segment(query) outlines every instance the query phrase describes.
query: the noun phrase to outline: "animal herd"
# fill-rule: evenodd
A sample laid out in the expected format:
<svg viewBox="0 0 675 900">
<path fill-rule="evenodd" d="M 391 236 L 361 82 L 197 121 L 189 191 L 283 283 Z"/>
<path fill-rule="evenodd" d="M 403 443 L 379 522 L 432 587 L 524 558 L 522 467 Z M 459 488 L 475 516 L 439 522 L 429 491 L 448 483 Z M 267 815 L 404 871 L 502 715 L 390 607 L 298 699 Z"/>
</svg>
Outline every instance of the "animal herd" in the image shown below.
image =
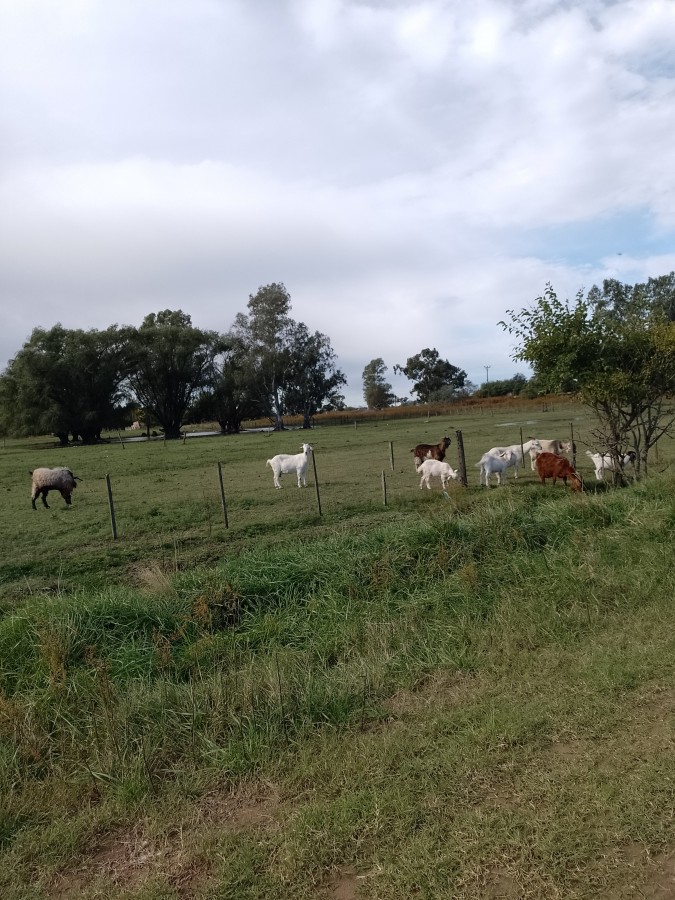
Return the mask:
<svg viewBox="0 0 675 900">
<path fill-rule="evenodd" d="M 493 447 L 484 453 L 477 463 L 480 484 L 489 487 L 491 476 L 495 476 L 497 485 L 506 484 L 508 468 L 514 468 L 514 477 L 518 478 L 518 468 L 523 462 L 524 453 L 530 455 L 531 471 L 535 471 L 544 486 L 549 478 L 554 485 L 559 480 L 576 492 L 582 489 L 582 479 L 566 455 L 576 450 L 571 441 L 529 438 L 522 444 Z M 445 435 L 436 445 L 421 443 L 411 449 L 416 471 L 420 478 L 420 489 L 431 489 L 431 478 L 438 478 L 444 491 L 449 482 L 458 478 L 458 472 L 445 461 L 446 452 L 451 443 L 451 438 Z M 31 503 L 35 510 L 38 496 L 48 509 L 46 497 L 50 490 L 59 490 L 67 505 L 71 505 L 71 496 L 79 477 L 66 467 L 38 468 L 32 471 Z M 303 443 L 299 454 L 277 454 L 265 462 L 272 470 L 274 488 L 281 489 L 281 475 L 296 474 L 298 488 L 307 486 L 306 476 L 313 445 Z M 604 481 L 605 472 L 613 473 L 617 465 L 610 454 L 594 453 L 587 449 L 586 453 L 594 465 L 596 481 Z M 634 467 L 636 455 L 633 450 L 618 457 L 618 466 L 621 470 Z"/>
</svg>

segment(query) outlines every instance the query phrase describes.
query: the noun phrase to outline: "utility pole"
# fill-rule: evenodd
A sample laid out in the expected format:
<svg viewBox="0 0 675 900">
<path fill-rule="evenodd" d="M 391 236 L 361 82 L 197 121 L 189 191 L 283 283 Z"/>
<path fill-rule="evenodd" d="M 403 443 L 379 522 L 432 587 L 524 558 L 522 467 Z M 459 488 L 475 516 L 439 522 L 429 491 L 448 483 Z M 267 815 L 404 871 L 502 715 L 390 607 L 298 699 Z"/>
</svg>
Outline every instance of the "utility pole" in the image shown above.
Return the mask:
<svg viewBox="0 0 675 900">
<path fill-rule="evenodd" d="M 486 386 L 487 398 L 489 399 L 490 396 L 489 391 L 489 370 L 491 367 L 491 365 L 485 365 L 484 367 L 486 371 Z"/>
</svg>

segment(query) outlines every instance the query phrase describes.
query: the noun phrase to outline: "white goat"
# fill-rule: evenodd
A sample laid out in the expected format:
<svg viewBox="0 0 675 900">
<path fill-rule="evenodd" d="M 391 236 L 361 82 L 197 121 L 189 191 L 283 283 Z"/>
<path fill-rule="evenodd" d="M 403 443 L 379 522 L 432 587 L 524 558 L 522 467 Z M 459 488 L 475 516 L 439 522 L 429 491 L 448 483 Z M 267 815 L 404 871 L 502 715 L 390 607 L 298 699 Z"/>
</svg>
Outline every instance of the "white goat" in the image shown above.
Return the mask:
<svg viewBox="0 0 675 900">
<path fill-rule="evenodd" d="M 268 465 L 272 468 L 274 476 L 274 487 L 281 490 L 280 477 L 283 474 L 297 473 L 298 487 L 306 486 L 306 474 L 308 466 L 310 453 L 314 450 L 310 444 L 301 444 L 302 452 L 295 455 L 279 454 L 266 461 L 266 465 Z"/>
<path fill-rule="evenodd" d="M 523 444 L 521 449 L 521 444 L 517 444 L 501 447 L 494 447 L 486 452 L 491 455 L 498 456 L 510 452 L 516 455 L 513 463 L 514 467 L 514 476 L 517 480 L 518 474 L 518 467 L 523 459 L 522 454 L 536 450 L 537 453 L 541 452 L 541 443 L 536 439 L 530 439 Z"/>
<path fill-rule="evenodd" d="M 615 468 L 615 463 L 610 454 L 593 453 L 587 449 L 586 453 L 590 458 L 593 463 L 595 470 L 596 481 L 604 481 L 604 471 L 614 472 Z M 633 474 L 636 455 L 635 451 L 629 451 L 621 457 L 620 462 L 622 471 L 627 466 L 633 467 Z"/>
<path fill-rule="evenodd" d="M 445 490 L 450 479 L 456 480 L 458 473 L 446 462 L 433 459 L 426 459 L 420 465 L 416 467 L 417 473 L 421 474 L 420 489 L 425 486 L 431 491 L 430 480 L 431 476 L 436 476 L 440 477 L 442 488 Z"/>
<path fill-rule="evenodd" d="M 535 472 L 535 462 L 538 455 L 543 452 L 553 453 L 558 456 L 572 452 L 574 448 L 571 440 L 567 440 L 563 441 L 555 439 L 550 440 L 546 439 L 530 439 L 537 445 L 530 448 L 531 469 Z"/>
<path fill-rule="evenodd" d="M 518 458 L 514 452 L 509 449 L 496 454 L 489 452 L 483 454 L 480 461 L 475 465 L 480 468 L 480 484 L 483 485 L 483 476 L 485 476 L 485 486 L 489 486 L 489 476 L 494 473 L 497 477 L 498 486 L 506 482 L 506 470 L 511 466 L 517 464 Z"/>
</svg>

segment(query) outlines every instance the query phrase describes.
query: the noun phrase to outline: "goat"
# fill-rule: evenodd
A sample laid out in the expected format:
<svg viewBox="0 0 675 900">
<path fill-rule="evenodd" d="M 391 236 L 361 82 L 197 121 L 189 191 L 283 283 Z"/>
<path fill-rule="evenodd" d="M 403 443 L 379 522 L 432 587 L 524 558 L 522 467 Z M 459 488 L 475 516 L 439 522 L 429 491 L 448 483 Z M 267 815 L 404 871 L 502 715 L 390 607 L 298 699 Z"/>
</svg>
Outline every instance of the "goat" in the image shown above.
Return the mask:
<svg viewBox="0 0 675 900">
<path fill-rule="evenodd" d="M 425 485 L 431 491 L 430 478 L 433 476 L 439 476 L 443 490 L 445 490 L 450 479 L 456 480 L 458 473 L 446 462 L 433 459 L 426 459 L 420 465 L 416 467 L 417 473 L 421 474 L 420 489 Z"/>
<path fill-rule="evenodd" d="M 313 452 L 313 447 L 309 444 L 301 444 L 302 452 L 295 455 L 279 454 L 266 461 L 266 465 L 268 465 L 272 468 L 274 477 L 274 487 L 281 490 L 280 477 L 283 474 L 290 474 L 294 472 L 297 474 L 298 487 L 306 486 L 306 475 L 310 453 Z"/>
<path fill-rule="evenodd" d="M 65 467 L 46 468 L 42 467 L 34 470 L 30 473 L 32 477 L 32 487 L 31 496 L 32 508 L 36 510 L 36 500 L 39 495 L 44 506 L 49 508 L 46 498 L 50 490 L 58 490 L 69 507 L 71 505 L 71 493 L 76 487 L 76 481 L 81 479 L 73 474 L 71 470 Z"/>
<path fill-rule="evenodd" d="M 499 456 L 505 453 L 511 452 L 516 455 L 512 464 L 514 467 L 514 476 L 517 480 L 518 474 L 518 466 L 522 460 L 522 454 L 530 452 L 534 449 L 540 452 L 541 448 L 540 442 L 536 439 L 530 439 L 523 444 L 521 449 L 521 443 L 503 447 L 494 447 L 487 451 L 488 455 Z"/>
<path fill-rule="evenodd" d="M 132 430 L 140 430 L 142 426 L 141 425 L 140 421 L 137 420 L 132 422 L 132 424 L 128 427 Z"/>
<path fill-rule="evenodd" d="M 413 459 L 416 469 L 418 466 L 418 459 L 421 463 L 426 459 L 434 459 L 438 461 L 444 461 L 446 451 L 451 443 L 451 437 L 445 436 L 436 445 L 432 445 L 424 443 L 419 444 L 410 451 L 413 455 Z"/>
<path fill-rule="evenodd" d="M 485 486 L 489 488 L 489 476 L 494 473 L 497 477 L 498 486 L 506 482 L 506 470 L 511 466 L 517 464 L 518 458 L 515 452 L 510 449 L 504 449 L 498 453 L 486 452 L 475 466 L 480 467 L 480 484 L 483 485 L 483 475 L 485 478 Z"/>
<path fill-rule="evenodd" d="M 554 485 L 559 477 L 567 486 L 567 478 L 571 478 L 570 487 L 576 491 L 580 491 L 582 487 L 581 478 L 569 461 L 565 458 L 549 452 L 543 452 L 536 457 L 535 462 L 536 469 L 542 484 L 546 485 L 546 479 L 551 477 Z"/>
<path fill-rule="evenodd" d="M 560 456 L 564 453 L 575 452 L 576 448 L 570 439 L 563 441 L 555 439 L 536 439 L 530 438 L 530 440 L 535 440 L 539 447 L 530 447 L 531 470 L 535 472 L 535 461 L 540 452 L 547 452 Z"/>
<path fill-rule="evenodd" d="M 590 458 L 593 463 L 595 470 L 596 481 L 604 481 L 604 471 L 606 470 L 611 472 L 615 471 L 615 462 L 610 454 L 593 453 L 587 449 L 586 453 Z M 633 472 L 636 458 L 636 451 L 628 451 L 626 454 L 620 455 L 619 462 L 621 471 L 627 466 L 633 467 Z"/>
</svg>

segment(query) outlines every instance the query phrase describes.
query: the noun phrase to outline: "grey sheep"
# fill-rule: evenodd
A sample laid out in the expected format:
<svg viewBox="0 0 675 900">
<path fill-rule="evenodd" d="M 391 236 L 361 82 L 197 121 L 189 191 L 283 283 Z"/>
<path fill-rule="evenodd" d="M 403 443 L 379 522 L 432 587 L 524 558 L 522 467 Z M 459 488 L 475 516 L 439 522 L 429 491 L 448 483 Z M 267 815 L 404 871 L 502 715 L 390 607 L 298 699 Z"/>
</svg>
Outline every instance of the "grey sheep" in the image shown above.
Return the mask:
<svg viewBox="0 0 675 900">
<path fill-rule="evenodd" d="M 61 494 L 67 505 L 71 505 L 71 495 L 76 486 L 76 480 L 82 480 L 77 476 L 75 476 L 71 470 L 65 467 L 47 468 L 41 467 L 32 471 L 32 491 L 31 495 L 32 507 L 36 510 L 36 499 L 40 496 L 45 507 L 49 508 L 46 497 L 50 490 L 58 490 Z"/>
</svg>

